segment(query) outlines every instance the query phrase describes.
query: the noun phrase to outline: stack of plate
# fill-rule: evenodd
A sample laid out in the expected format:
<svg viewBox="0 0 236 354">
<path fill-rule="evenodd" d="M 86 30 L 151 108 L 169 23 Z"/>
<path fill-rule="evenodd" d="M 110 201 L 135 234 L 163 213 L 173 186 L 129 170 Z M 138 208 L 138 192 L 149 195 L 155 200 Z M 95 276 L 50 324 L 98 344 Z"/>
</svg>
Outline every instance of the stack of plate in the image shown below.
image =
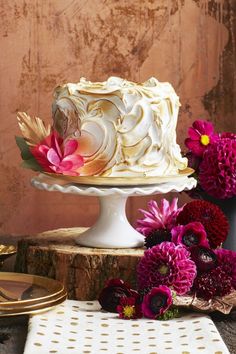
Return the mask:
<svg viewBox="0 0 236 354">
<path fill-rule="evenodd" d="M 67 293 L 62 283 L 58 281 L 44 277 L 18 273 L 0 272 L 0 317 L 7 316 L 12 316 L 24 314 L 35 313 L 47 310 L 63 302 L 67 298 Z"/>
</svg>

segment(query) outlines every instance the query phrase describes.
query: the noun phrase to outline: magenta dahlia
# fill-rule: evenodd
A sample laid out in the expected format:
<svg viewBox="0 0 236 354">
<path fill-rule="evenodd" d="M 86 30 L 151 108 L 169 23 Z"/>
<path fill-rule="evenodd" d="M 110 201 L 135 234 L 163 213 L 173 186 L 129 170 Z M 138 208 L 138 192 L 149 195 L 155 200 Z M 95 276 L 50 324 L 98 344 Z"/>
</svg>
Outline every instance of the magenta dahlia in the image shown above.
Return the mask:
<svg viewBox="0 0 236 354">
<path fill-rule="evenodd" d="M 195 292 L 197 296 L 206 300 L 210 300 L 216 296 L 222 297 L 228 294 L 232 291 L 232 287 L 231 283 L 232 279 L 222 268 L 223 267 L 219 266 L 216 268 L 212 269 L 209 271 L 198 275 L 194 281 L 193 289 L 191 290 L 195 291 Z"/>
<path fill-rule="evenodd" d="M 165 199 L 162 198 L 160 208 L 156 201 L 152 200 L 148 202 L 148 211 L 141 209 L 139 210 L 143 213 L 144 217 L 143 219 L 137 219 L 137 231 L 141 233 L 146 236 L 155 230 L 166 229 L 170 230 L 175 224 L 177 215 L 182 209 L 177 206 L 178 199 L 174 198 L 171 204 Z"/>
<path fill-rule="evenodd" d="M 190 254 L 188 250 L 181 245 L 176 245 L 171 242 L 164 242 L 145 251 L 143 256 L 138 263 L 137 272 L 138 284 L 140 289 L 156 287 L 163 285 L 169 286 L 175 290 L 177 294 L 182 295 L 189 291 L 196 275 L 196 265 L 190 258 Z"/>
<path fill-rule="evenodd" d="M 235 290 L 236 288 L 236 252 L 234 251 L 229 250 L 225 249 L 217 249 L 215 251 L 217 258 L 218 263 L 225 272 L 231 276 L 232 280 L 232 285 Z"/>
<path fill-rule="evenodd" d="M 149 293 L 146 294 L 143 299 L 142 306 L 142 311 L 144 316 L 148 318 L 155 319 L 166 312 L 172 304 L 172 294 L 170 288 L 164 285 L 160 285 L 162 286 L 152 288 Z"/>
<path fill-rule="evenodd" d="M 228 221 L 226 217 L 220 208 L 214 204 L 204 200 L 195 200 L 188 203 L 184 206 L 182 211 L 178 214 L 177 219 L 178 224 L 185 225 L 191 222 L 199 222 L 203 225 L 206 232 L 209 243 L 211 248 L 215 248 L 221 245 L 225 240 L 227 236 L 229 229 L 229 225 Z"/>
<path fill-rule="evenodd" d="M 196 245 L 209 247 L 209 244 L 207 238 L 206 232 L 203 225 L 199 222 L 191 222 L 191 223 L 184 225 L 180 225 L 173 228 L 172 228 L 171 232 L 172 236 L 172 241 L 176 244 L 181 244 L 185 246 L 185 247 L 189 247 L 196 246 Z"/>
<path fill-rule="evenodd" d="M 212 123 L 202 120 L 196 120 L 193 124 L 188 130 L 189 138 L 185 139 L 185 144 L 191 152 L 197 156 L 201 157 L 205 151 L 207 147 L 218 139 L 218 134 L 217 136 L 214 132 L 214 127 Z"/>
<path fill-rule="evenodd" d="M 203 156 L 203 159 L 200 165 L 199 170 L 199 182 L 204 191 L 213 197 L 221 199 L 230 198 L 236 195 L 236 134 L 234 138 L 223 138 L 219 140 L 215 143 L 208 147 L 206 151 Z"/>
</svg>

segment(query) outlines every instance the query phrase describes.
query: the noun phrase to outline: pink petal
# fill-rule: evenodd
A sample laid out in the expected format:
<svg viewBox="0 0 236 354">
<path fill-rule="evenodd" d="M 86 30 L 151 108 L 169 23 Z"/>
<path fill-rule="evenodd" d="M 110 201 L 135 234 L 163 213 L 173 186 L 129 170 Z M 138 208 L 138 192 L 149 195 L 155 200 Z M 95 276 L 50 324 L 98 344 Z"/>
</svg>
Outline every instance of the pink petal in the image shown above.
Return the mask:
<svg viewBox="0 0 236 354">
<path fill-rule="evenodd" d="M 77 140 L 73 139 L 69 139 L 71 140 L 67 140 L 64 146 L 64 155 L 65 157 L 69 155 L 71 155 L 75 152 L 78 147 L 78 143 Z"/>
<path fill-rule="evenodd" d="M 188 129 L 188 134 L 191 139 L 194 140 L 199 140 L 200 138 L 200 133 L 195 129 L 191 127 Z"/>
<path fill-rule="evenodd" d="M 68 155 L 70 156 L 66 156 L 63 160 L 64 161 L 70 161 L 72 163 L 73 167 L 73 169 L 79 168 L 80 167 L 84 165 L 84 160 L 82 156 L 78 155 Z"/>
<path fill-rule="evenodd" d="M 58 134 L 54 133 L 52 135 L 52 148 L 54 148 L 54 149 L 57 153 L 60 158 L 62 158 L 62 154 L 60 146 L 60 143 L 58 137 L 59 137 Z M 61 139 L 60 139 L 61 141 L 63 140 Z"/>
<path fill-rule="evenodd" d="M 57 153 L 54 149 L 51 148 L 48 150 L 47 157 L 48 160 L 52 165 L 59 166 L 60 162 L 60 159 Z"/>
<path fill-rule="evenodd" d="M 185 140 L 185 144 L 188 148 L 190 150 L 196 155 L 198 156 L 202 156 L 204 151 L 205 151 L 206 148 L 201 145 L 200 141 L 195 141 L 188 138 Z"/>
</svg>

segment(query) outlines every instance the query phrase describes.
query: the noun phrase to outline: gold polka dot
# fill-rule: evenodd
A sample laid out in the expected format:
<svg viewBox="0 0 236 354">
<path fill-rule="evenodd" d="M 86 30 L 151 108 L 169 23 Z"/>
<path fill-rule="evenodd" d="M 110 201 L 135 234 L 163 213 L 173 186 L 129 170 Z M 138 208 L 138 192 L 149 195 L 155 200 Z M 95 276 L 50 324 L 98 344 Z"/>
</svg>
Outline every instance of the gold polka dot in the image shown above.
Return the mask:
<svg viewBox="0 0 236 354">
<path fill-rule="evenodd" d="M 41 321 L 48 321 L 47 318 L 42 318 Z"/>
<path fill-rule="evenodd" d="M 102 327 L 108 327 L 110 325 L 106 324 L 101 324 Z"/>
<path fill-rule="evenodd" d="M 124 332 L 124 330 L 117 329 L 117 332 Z"/>
<path fill-rule="evenodd" d="M 59 341 L 55 340 L 51 340 L 52 343 L 59 343 Z"/>
<path fill-rule="evenodd" d="M 200 331 L 201 329 L 202 328 L 198 328 L 193 331 Z"/>
<path fill-rule="evenodd" d="M 177 329 L 182 330 L 186 329 L 186 327 L 180 327 Z"/>
<path fill-rule="evenodd" d="M 223 354 L 222 351 L 218 351 L 213 354 Z"/>
<path fill-rule="evenodd" d="M 156 337 L 148 337 L 148 339 L 156 339 Z"/>
<path fill-rule="evenodd" d="M 109 319 L 107 318 L 101 318 L 101 320 L 105 320 L 105 321 Z"/>
<path fill-rule="evenodd" d="M 86 315 L 86 317 L 93 317 L 93 315 L 89 314 L 90 315 Z"/>
<path fill-rule="evenodd" d="M 117 340 L 124 340 L 124 338 L 122 337 L 117 337 Z"/>
<path fill-rule="evenodd" d="M 33 344 L 36 346 L 42 346 L 42 344 L 37 342 Z"/>
<path fill-rule="evenodd" d="M 44 328 L 48 326 L 41 324 L 38 326 L 43 327 L 44 327 Z"/>
<path fill-rule="evenodd" d="M 108 334 L 107 333 L 103 333 L 100 335 L 104 336 L 108 336 Z"/>
<path fill-rule="evenodd" d="M 105 341 L 100 341 L 100 343 L 104 343 L 104 344 L 109 342 Z"/>
<path fill-rule="evenodd" d="M 147 330 L 149 331 L 154 331 L 154 329 L 152 328 L 150 329 Z"/>
<path fill-rule="evenodd" d="M 148 353 L 151 354 L 159 354 L 156 352 L 150 352 L 152 353 Z"/>
<path fill-rule="evenodd" d="M 74 349 L 76 348 L 72 346 L 68 346 L 70 347 L 67 347 L 67 349 Z"/>
<path fill-rule="evenodd" d="M 189 354 L 191 353 L 187 351 L 183 351 L 182 354 Z"/>
<path fill-rule="evenodd" d="M 77 341 L 76 340 L 76 339 L 71 338 L 69 339 L 68 340 L 68 341 L 73 342 Z"/>
<path fill-rule="evenodd" d="M 165 347 L 166 350 L 170 350 L 174 348 L 171 347 Z"/>
<path fill-rule="evenodd" d="M 220 340 L 218 339 L 214 339 L 211 341 L 215 342 L 219 342 Z"/>
<path fill-rule="evenodd" d="M 165 341 L 165 343 L 172 343 L 172 341 L 168 340 L 169 341 Z"/>
<path fill-rule="evenodd" d="M 193 321 L 194 324 L 199 323 L 201 322 L 199 321 Z"/>
<path fill-rule="evenodd" d="M 93 339 L 93 337 L 85 337 L 85 339 Z"/>
<path fill-rule="evenodd" d="M 87 305 L 92 306 L 94 304 L 91 302 L 86 302 Z"/>
<path fill-rule="evenodd" d="M 74 305 L 71 307 L 79 309 L 79 306 Z"/>
<path fill-rule="evenodd" d="M 84 354 L 91 353 L 90 351 L 83 351 Z"/>
<path fill-rule="evenodd" d="M 218 333 L 216 331 L 212 330 L 211 329 L 211 333 Z"/>
<path fill-rule="evenodd" d="M 46 334 L 39 332 L 38 332 L 37 331 L 37 335 L 41 335 L 42 336 Z"/>
<path fill-rule="evenodd" d="M 61 335 L 61 333 L 59 332 L 52 332 L 56 335 Z"/>
<path fill-rule="evenodd" d="M 132 324 L 132 327 L 139 327 L 139 324 Z"/>
<path fill-rule="evenodd" d="M 200 350 L 207 349 L 205 347 L 198 347 L 196 348 Z"/>
<path fill-rule="evenodd" d="M 175 322 L 179 323 L 184 322 L 184 320 L 178 320 Z"/>
<path fill-rule="evenodd" d="M 107 351 L 108 349 L 106 348 L 102 348 L 99 350 L 103 351 Z"/>
<path fill-rule="evenodd" d="M 200 340 L 204 338 L 205 337 L 197 337 L 196 340 Z"/>
<path fill-rule="evenodd" d="M 152 324 L 155 322 L 153 321 L 148 321 L 145 323 Z"/>
<path fill-rule="evenodd" d="M 49 353 L 57 353 L 59 351 L 55 350 L 50 350 Z"/>
<path fill-rule="evenodd" d="M 77 317 L 71 317 L 72 320 L 79 320 L 79 318 Z"/>
<path fill-rule="evenodd" d="M 85 344 L 84 347 L 91 347 L 93 345 L 89 344 Z"/>
<path fill-rule="evenodd" d="M 123 345 L 119 345 L 121 344 L 117 345 L 117 347 L 120 347 L 118 348 L 123 347 L 125 346 Z"/>
<path fill-rule="evenodd" d="M 180 338 L 184 338 L 188 336 L 186 335 L 181 335 Z"/>
<path fill-rule="evenodd" d="M 167 327 L 171 325 L 164 323 L 160 325 Z"/>
<path fill-rule="evenodd" d="M 58 311 L 57 314 L 64 314 L 64 311 Z"/>
<path fill-rule="evenodd" d="M 166 335 L 170 335 L 172 333 L 169 332 L 167 332 L 162 334 Z"/>
<path fill-rule="evenodd" d="M 150 344 L 147 346 L 151 347 L 155 347 L 156 345 L 154 344 Z"/>
<path fill-rule="evenodd" d="M 139 344 L 141 342 L 139 341 L 134 341 L 131 343 L 135 344 Z"/>
<path fill-rule="evenodd" d="M 70 325 L 74 326 L 78 325 L 78 322 L 71 322 Z"/>
<path fill-rule="evenodd" d="M 55 327 L 62 328 L 62 326 L 60 325 L 55 325 Z"/>
<path fill-rule="evenodd" d="M 139 333 L 134 333 L 131 335 L 135 336 L 139 336 L 141 334 Z"/>
<path fill-rule="evenodd" d="M 188 344 L 187 343 L 183 343 L 180 345 L 184 346 L 188 346 Z"/>
</svg>

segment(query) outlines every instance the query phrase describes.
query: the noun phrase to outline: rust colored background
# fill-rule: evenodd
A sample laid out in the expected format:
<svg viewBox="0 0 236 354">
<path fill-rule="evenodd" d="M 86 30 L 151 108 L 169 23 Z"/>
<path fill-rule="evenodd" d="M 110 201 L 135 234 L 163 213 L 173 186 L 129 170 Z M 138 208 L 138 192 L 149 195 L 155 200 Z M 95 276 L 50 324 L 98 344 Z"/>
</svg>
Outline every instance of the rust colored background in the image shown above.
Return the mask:
<svg viewBox="0 0 236 354">
<path fill-rule="evenodd" d="M 187 133 L 187 128 L 197 117 L 209 119 L 215 123 L 217 130 L 235 131 L 236 93 L 236 36 L 235 32 L 236 4 L 235 0 L 68 0 L 0 0 L 0 36 L 1 40 L 0 73 L 0 213 L 0 234 L 38 232 L 44 230 L 61 227 L 90 225 L 95 221 L 98 211 L 97 199 L 37 191 L 30 186 L 30 177 L 35 174 L 20 167 L 21 159 L 13 137 L 20 133 L 16 121 L 16 111 L 24 111 L 50 121 L 53 88 L 60 83 L 77 82 L 81 76 L 93 81 L 101 81 L 112 75 L 120 76 L 131 80 L 143 81 L 153 75 L 161 81 L 170 81 L 180 97 L 182 105 L 178 126 L 178 141 L 182 146 Z M 132 222 L 137 216 L 137 208 L 146 206 L 147 198 L 134 198 L 128 202 L 128 213 Z M 179 196 L 182 202 L 187 197 Z"/>
</svg>

